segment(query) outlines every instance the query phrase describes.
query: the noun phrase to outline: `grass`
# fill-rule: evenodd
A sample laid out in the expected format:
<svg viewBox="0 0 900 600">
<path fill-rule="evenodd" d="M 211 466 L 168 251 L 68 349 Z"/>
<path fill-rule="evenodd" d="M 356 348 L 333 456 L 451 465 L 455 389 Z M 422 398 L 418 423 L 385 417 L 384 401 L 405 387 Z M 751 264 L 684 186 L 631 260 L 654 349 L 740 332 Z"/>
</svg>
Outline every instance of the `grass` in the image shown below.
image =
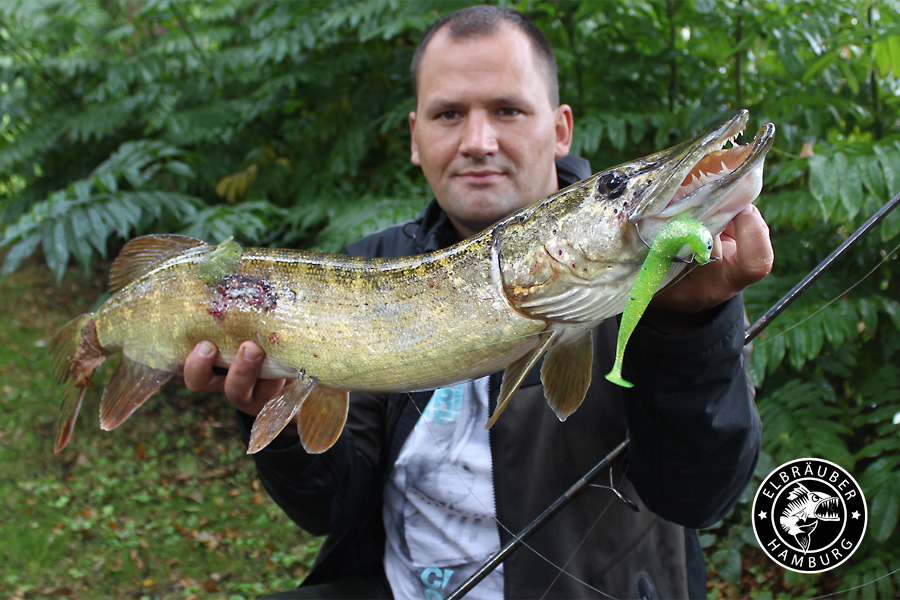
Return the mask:
<svg viewBox="0 0 900 600">
<path fill-rule="evenodd" d="M 255 477 L 254 467 L 239 439 L 231 407 L 220 397 L 195 395 L 172 382 L 114 432 L 101 432 L 96 421 L 97 394 L 87 397 L 71 443 L 58 457 L 52 451 L 60 393 L 52 378 L 46 345 L 56 330 L 70 318 L 92 308 L 102 299 L 105 276 L 101 273 L 72 272 L 59 284 L 36 259 L 0 282 L 0 408 L 4 416 L 0 424 L 0 529 L 4 543 L 0 547 L 0 598 L 123 599 L 253 598 L 262 593 L 293 588 L 305 575 L 320 543 L 294 526 L 268 498 Z M 95 378 L 100 390 L 111 371 L 107 368 Z"/>
</svg>

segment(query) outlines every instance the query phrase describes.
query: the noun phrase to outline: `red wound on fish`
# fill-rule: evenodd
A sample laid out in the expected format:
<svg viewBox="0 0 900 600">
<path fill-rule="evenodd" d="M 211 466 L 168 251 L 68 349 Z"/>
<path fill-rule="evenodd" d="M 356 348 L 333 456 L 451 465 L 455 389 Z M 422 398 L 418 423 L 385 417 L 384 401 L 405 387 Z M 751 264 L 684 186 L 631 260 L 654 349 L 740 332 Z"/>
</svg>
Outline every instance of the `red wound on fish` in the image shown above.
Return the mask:
<svg viewBox="0 0 900 600">
<path fill-rule="evenodd" d="M 240 309 L 246 308 L 266 312 L 273 309 L 277 306 L 276 295 L 269 281 L 245 275 L 231 275 L 218 284 L 212 292 L 212 297 L 206 311 L 217 321 L 222 321 L 229 310 L 236 307 Z"/>
</svg>

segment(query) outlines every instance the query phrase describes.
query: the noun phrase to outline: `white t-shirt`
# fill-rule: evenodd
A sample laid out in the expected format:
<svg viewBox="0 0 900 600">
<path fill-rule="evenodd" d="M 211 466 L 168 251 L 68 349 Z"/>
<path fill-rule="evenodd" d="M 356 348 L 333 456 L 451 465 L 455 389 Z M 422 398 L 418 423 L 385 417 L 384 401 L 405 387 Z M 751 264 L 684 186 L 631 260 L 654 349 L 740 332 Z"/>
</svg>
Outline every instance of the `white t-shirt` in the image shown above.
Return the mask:
<svg viewBox="0 0 900 600">
<path fill-rule="evenodd" d="M 395 598 L 441 600 L 450 594 L 500 548 L 493 487 L 492 465 L 488 434 L 484 427 L 487 420 L 488 382 L 486 378 L 435 391 L 420 419 L 401 450 L 384 492 L 384 522 L 387 536 L 384 565 Z M 467 594 L 467 600 L 503 598 L 502 564 Z"/>
</svg>

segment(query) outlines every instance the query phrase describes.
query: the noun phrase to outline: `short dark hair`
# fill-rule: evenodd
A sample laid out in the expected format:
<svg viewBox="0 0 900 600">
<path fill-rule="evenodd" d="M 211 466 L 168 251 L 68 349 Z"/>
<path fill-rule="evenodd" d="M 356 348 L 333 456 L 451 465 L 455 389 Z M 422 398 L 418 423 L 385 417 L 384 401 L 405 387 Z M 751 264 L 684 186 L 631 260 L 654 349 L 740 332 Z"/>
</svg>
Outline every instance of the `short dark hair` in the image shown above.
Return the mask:
<svg viewBox="0 0 900 600">
<path fill-rule="evenodd" d="M 418 96 L 418 73 L 420 64 L 426 48 L 435 34 L 446 25 L 450 36 L 457 39 L 483 36 L 495 33 L 503 22 L 513 25 L 527 36 L 536 54 L 545 67 L 551 103 L 555 107 L 559 105 L 559 91 L 557 65 L 552 46 L 541 30 L 525 15 L 517 11 L 503 7 L 488 5 L 478 5 L 465 8 L 443 17 L 430 26 L 423 36 L 416 49 L 411 62 L 411 79 L 414 92 Z"/>
</svg>

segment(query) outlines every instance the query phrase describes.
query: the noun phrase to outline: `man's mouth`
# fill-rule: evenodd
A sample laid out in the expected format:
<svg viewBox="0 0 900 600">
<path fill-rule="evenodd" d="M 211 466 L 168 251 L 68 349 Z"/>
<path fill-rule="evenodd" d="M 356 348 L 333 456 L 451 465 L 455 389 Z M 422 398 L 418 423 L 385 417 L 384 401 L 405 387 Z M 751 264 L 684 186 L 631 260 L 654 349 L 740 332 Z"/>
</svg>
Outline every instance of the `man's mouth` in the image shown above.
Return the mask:
<svg viewBox="0 0 900 600">
<path fill-rule="evenodd" d="M 457 178 L 467 183 L 474 184 L 488 184 L 496 182 L 504 176 L 503 172 L 489 169 L 485 169 L 481 170 L 471 170 L 460 172 L 457 176 Z"/>
</svg>

